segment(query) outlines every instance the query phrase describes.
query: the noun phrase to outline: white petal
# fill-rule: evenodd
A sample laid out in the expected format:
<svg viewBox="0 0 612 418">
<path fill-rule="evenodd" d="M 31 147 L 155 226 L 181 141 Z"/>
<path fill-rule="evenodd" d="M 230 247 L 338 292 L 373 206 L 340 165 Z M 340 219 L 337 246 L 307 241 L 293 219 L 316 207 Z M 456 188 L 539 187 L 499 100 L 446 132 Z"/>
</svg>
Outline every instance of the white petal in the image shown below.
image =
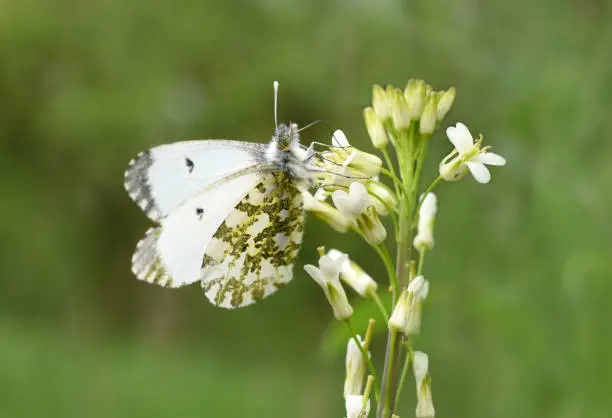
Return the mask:
<svg viewBox="0 0 612 418">
<path fill-rule="evenodd" d="M 350 196 L 353 201 L 358 202 L 362 205 L 366 206 L 369 201 L 369 195 L 366 188 L 362 183 L 358 182 L 353 182 L 349 187 Z"/>
<path fill-rule="evenodd" d="M 313 279 L 322 287 L 325 288 L 326 286 L 326 281 L 320 269 L 317 267 L 313 265 L 308 264 L 303 266 L 304 269 L 311 277 Z"/>
<path fill-rule="evenodd" d="M 498 154 L 488 152 L 478 155 L 476 159 L 481 162 L 488 165 L 501 166 L 505 165 L 506 164 L 506 160 Z"/>
<path fill-rule="evenodd" d="M 365 413 L 364 415 L 361 415 L 362 409 L 363 399 L 363 395 L 350 395 L 346 397 L 346 406 L 347 418 L 359 418 L 360 416 L 368 416 L 370 409 L 370 403 L 369 398 L 366 404 Z"/>
<path fill-rule="evenodd" d="M 322 255 L 319 260 L 319 266 L 320 270 L 327 280 L 337 280 L 341 267 L 342 269 L 342 264 L 344 260 L 336 260 L 332 259 L 329 255 Z"/>
<path fill-rule="evenodd" d="M 470 132 L 466 126 L 461 123 L 457 123 L 456 127 L 450 127 L 446 129 L 447 136 L 452 144 L 456 147 L 460 154 L 465 154 L 472 150 L 474 144 L 472 136 Z"/>
<path fill-rule="evenodd" d="M 430 192 L 424 198 L 421 205 L 419 212 L 419 219 L 424 218 L 430 221 L 436 215 L 437 209 L 437 198 L 434 193 Z"/>
<path fill-rule="evenodd" d="M 341 266 L 341 271 L 343 269 L 345 265 L 349 260 L 349 258 L 347 254 L 335 249 L 330 249 L 326 255 L 332 260 L 337 263 Z"/>
<path fill-rule="evenodd" d="M 491 178 L 490 172 L 484 164 L 480 162 L 474 161 L 467 161 L 466 163 L 472 174 L 475 179 L 480 183 L 484 184 L 489 182 Z"/>
<path fill-rule="evenodd" d="M 413 368 L 415 379 L 417 383 L 417 386 L 419 386 L 425 377 L 428 372 L 428 358 L 427 354 L 419 351 L 415 351 L 413 355 Z"/>
<path fill-rule="evenodd" d="M 342 130 L 337 130 L 333 133 L 332 138 L 332 145 L 340 147 L 348 147 L 351 145 L 346 137 L 346 136 Z"/>
</svg>

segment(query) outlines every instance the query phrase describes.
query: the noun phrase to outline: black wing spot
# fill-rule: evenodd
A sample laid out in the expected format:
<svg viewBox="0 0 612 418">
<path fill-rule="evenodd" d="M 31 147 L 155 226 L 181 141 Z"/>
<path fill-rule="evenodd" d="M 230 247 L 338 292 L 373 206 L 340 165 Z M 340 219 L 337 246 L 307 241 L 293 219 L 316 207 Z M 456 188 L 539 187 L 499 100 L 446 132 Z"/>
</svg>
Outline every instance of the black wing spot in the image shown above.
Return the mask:
<svg viewBox="0 0 612 418">
<path fill-rule="evenodd" d="M 199 220 L 201 220 L 204 214 L 204 210 L 201 208 L 196 208 L 196 214 L 199 218 Z"/>
<path fill-rule="evenodd" d="M 187 158 L 185 158 L 186 165 L 188 169 L 189 173 L 193 173 L 192 172 L 195 167 L 195 165 L 194 163 L 191 159 Z"/>
</svg>

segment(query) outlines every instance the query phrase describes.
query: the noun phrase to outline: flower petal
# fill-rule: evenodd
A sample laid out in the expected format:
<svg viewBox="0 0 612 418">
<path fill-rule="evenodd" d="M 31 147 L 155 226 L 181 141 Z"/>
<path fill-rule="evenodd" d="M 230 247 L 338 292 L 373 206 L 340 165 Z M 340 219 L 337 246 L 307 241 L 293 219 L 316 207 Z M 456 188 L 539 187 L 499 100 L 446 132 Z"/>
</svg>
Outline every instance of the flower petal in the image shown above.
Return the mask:
<svg viewBox="0 0 612 418">
<path fill-rule="evenodd" d="M 321 271 L 318 267 L 315 266 L 310 264 L 307 264 L 303 266 L 304 269 L 311 277 L 313 279 L 322 287 L 326 287 L 326 282 L 324 277 Z"/>
<path fill-rule="evenodd" d="M 466 163 L 476 181 L 484 184 L 489 182 L 491 178 L 490 173 L 486 166 L 482 162 L 474 161 L 467 161 Z"/>
<path fill-rule="evenodd" d="M 478 155 L 476 159 L 481 162 L 488 165 L 501 166 L 505 165 L 506 164 L 506 160 L 498 154 L 488 152 Z"/>
<path fill-rule="evenodd" d="M 456 124 L 456 127 L 451 127 L 447 128 L 446 133 L 450 141 L 461 154 L 465 154 L 469 152 L 473 149 L 474 145 L 473 137 L 467 127 L 460 122 Z"/>
<path fill-rule="evenodd" d="M 351 199 L 365 206 L 369 201 L 369 195 L 364 185 L 360 182 L 352 182 L 349 188 L 349 192 Z"/>
<path fill-rule="evenodd" d="M 350 144 L 346 136 L 342 130 L 335 130 L 332 136 L 332 145 L 339 147 L 350 147 Z"/>
</svg>

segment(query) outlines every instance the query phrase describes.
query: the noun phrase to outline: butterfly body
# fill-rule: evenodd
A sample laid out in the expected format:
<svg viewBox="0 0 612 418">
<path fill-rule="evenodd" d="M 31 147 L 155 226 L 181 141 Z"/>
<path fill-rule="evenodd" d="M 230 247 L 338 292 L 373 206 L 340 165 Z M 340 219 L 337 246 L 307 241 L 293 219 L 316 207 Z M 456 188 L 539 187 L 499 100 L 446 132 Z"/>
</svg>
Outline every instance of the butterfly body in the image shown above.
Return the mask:
<svg viewBox="0 0 612 418">
<path fill-rule="evenodd" d="M 125 176 L 125 187 L 132 198 L 150 218 L 161 225 L 150 229 L 139 243 L 132 260 L 132 270 L 139 279 L 167 287 L 179 287 L 199 281 L 206 295 L 213 304 L 227 308 L 247 306 L 273 293 L 291 280 L 293 264 L 300 248 L 304 224 L 303 201 L 299 188 L 310 180 L 312 153 L 300 146 L 297 125 L 279 124 L 269 145 L 225 140 L 188 141 L 160 146 L 140 154 L 130 164 Z"/>
</svg>

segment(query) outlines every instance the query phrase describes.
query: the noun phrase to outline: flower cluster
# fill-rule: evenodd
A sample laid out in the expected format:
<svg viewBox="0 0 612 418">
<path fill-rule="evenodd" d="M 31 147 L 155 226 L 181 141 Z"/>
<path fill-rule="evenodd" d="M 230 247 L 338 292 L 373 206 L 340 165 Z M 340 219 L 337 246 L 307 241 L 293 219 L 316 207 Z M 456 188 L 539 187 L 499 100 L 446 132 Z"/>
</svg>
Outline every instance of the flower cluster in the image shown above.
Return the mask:
<svg viewBox="0 0 612 418">
<path fill-rule="evenodd" d="M 305 209 L 311 212 L 318 218 L 329 224 L 335 230 L 342 233 L 352 229 L 357 230 L 371 245 L 377 245 L 385 240 L 387 232 L 381 221 L 379 216 L 386 216 L 395 211 L 397 203 L 396 197 L 393 192 L 378 179 L 382 164 L 379 157 L 359 150 L 351 145 L 342 131 L 336 130 L 332 137 L 332 146 L 327 150 L 319 154 L 315 162 L 316 169 L 315 182 L 319 188 L 313 196 L 307 191 L 303 191 Z M 331 196 L 332 206 L 326 199 Z"/>
<path fill-rule="evenodd" d="M 413 346 L 421 330 L 423 307 L 429 292 L 429 283 L 424 274 L 425 254 L 434 249 L 434 229 L 438 212 L 438 197 L 432 191 L 442 180 L 457 181 L 470 172 L 478 183 L 488 183 L 492 177 L 486 165 L 503 166 L 506 160 L 482 145 L 482 135 L 476 141 L 463 122 L 447 128 L 446 134 L 454 149 L 438 164 L 439 176 L 423 189 L 420 178 L 430 140 L 452 107 L 456 93 L 454 88 L 437 91 L 423 81 L 412 79 L 405 88 L 373 86 L 372 104 L 363 110 L 365 125 L 373 146 L 382 154 L 383 159 L 353 147 L 341 131 L 334 132 L 331 146 L 316 156 L 316 183 L 318 189 L 313 195 L 304 191 L 305 208 L 339 232 L 354 231 L 373 247 L 385 266 L 389 281 L 389 291 L 393 293 L 390 311 L 377 295 L 379 285 L 346 254 L 336 250 L 326 252 L 320 247 L 318 266 L 304 265 L 306 272 L 321 286 L 336 319 L 345 322 L 351 336 L 346 349 L 346 378 L 343 386 L 347 418 L 366 418 L 370 411 L 370 390 L 373 386 L 378 404 L 377 415 L 385 418 L 396 417 L 402 385 L 411 366 L 415 378 L 417 398 L 416 418 L 433 418 L 435 414 L 432 397 L 428 355 L 420 351 L 414 351 Z M 364 340 L 352 330 L 351 319 L 359 305 L 352 306 L 344 289 L 343 282 L 362 297 L 373 300 L 386 321 L 388 334 L 383 375 L 378 381 L 369 350 L 374 320 L 371 319 Z M 392 234 L 395 239 L 397 254 L 395 267 L 386 245 L 387 237 Z M 394 148 L 397 161 L 393 163 L 387 151 L 390 145 Z M 383 225 L 384 216 L 393 220 L 393 229 Z M 391 187 L 382 182 L 379 177 L 387 177 Z"/>
</svg>

